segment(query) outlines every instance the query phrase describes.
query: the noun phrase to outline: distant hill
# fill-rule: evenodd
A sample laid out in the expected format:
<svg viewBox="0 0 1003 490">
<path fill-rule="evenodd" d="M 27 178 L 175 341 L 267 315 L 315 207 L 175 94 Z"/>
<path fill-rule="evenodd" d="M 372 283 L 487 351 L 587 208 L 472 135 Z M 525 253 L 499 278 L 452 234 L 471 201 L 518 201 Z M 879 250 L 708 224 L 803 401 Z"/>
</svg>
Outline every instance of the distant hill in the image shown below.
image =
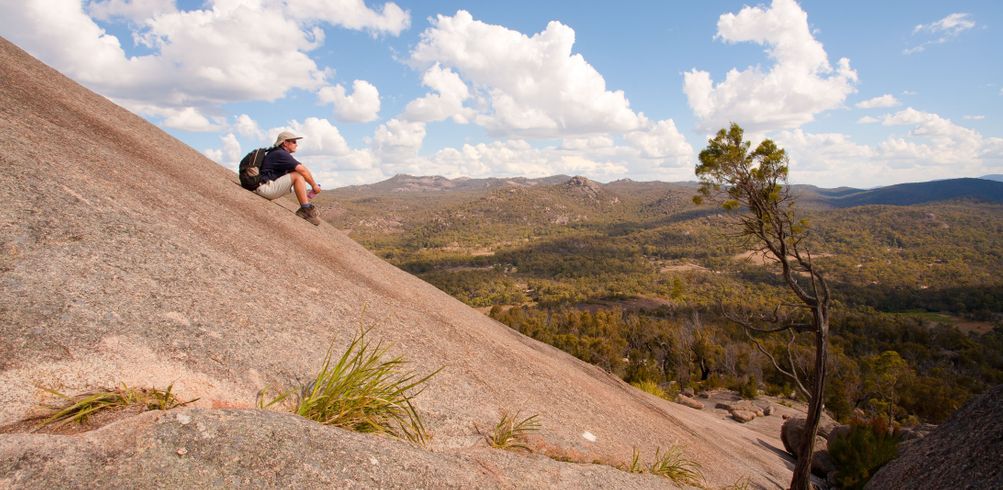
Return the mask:
<svg viewBox="0 0 1003 490">
<path fill-rule="evenodd" d="M 840 195 L 826 196 L 825 201 L 832 206 L 841 208 L 875 204 L 896 205 L 911 205 L 945 201 L 968 200 L 995 203 L 1003 203 L 1003 182 L 972 178 L 963 178 L 919 183 L 905 183 L 869 190 L 847 193 Z"/>
<path fill-rule="evenodd" d="M 989 180 L 1003 182 L 1003 174 L 991 174 L 980 177 L 980 178 L 985 180 Z"/>
</svg>

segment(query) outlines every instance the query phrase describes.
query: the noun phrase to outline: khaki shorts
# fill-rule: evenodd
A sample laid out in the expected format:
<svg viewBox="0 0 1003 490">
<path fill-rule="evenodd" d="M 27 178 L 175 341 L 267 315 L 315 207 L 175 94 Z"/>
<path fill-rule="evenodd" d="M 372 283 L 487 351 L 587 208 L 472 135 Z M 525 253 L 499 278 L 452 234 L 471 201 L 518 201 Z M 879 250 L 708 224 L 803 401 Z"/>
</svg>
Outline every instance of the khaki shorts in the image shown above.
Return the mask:
<svg viewBox="0 0 1003 490">
<path fill-rule="evenodd" d="M 277 179 L 261 184 L 254 192 L 260 196 L 270 200 L 275 200 L 291 192 L 292 188 L 292 178 L 291 174 L 286 174 Z"/>
</svg>

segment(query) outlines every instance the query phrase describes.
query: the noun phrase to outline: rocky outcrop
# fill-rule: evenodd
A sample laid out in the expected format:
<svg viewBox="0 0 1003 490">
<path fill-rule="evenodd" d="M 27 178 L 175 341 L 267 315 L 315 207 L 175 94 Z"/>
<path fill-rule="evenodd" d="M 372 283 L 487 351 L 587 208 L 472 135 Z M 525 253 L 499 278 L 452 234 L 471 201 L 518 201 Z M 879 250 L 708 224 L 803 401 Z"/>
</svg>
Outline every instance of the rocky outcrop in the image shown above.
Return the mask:
<svg viewBox="0 0 1003 490">
<path fill-rule="evenodd" d="M 624 474 L 629 480 L 588 480 L 603 468 L 554 462 L 539 453 L 570 461 L 627 463 L 635 446 L 645 455 L 677 445 L 702 468 L 710 486 L 720 487 L 747 475 L 755 486 L 772 487 L 791 478 L 786 463 L 768 448 L 780 442 L 743 426 L 639 392 L 608 373 L 501 325 L 417 278 L 379 259 L 325 222 L 316 227 L 295 216 L 292 200 L 267 201 L 239 187 L 235 172 L 214 163 L 161 130 L 45 66 L 5 40 L 0 40 L 0 240 L 0 427 L 34 415 L 51 387 L 72 395 L 103 386 L 168 387 L 184 400 L 199 399 L 189 409 L 190 425 L 169 422 L 177 411 L 140 415 L 79 435 L 0 433 L 0 486 L 81 487 L 116 481 L 139 487 L 245 486 L 300 486 L 310 474 L 333 487 L 430 487 L 443 477 L 445 486 L 520 486 L 510 470 L 533 486 L 646 486 L 650 477 Z M 442 368 L 414 402 L 432 436 L 427 450 L 371 434 L 349 434 L 285 415 L 253 410 L 256 392 L 267 386 L 290 386 L 314 373 L 330 348 L 341 353 L 362 326 L 421 375 Z M 493 427 L 503 409 L 538 415 L 542 426 L 529 456 L 485 449 L 476 427 Z M 467 475 L 445 476 L 437 469 L 456 461 Z M 360 460 L 354 454 L 394 454 L 391 460 Z M 262 446 L 285 455 L 272 462 Z M 334 466 L 342 475 L 318 476 Z M 246 409 L 214 412 L 218 406 Z"/>
<path fill-rule="evenodd" d="M 1003 464 L 1000 456 L 1003 452 L 1003 385 L 998 385 L 984 394 L 974 398 L 946 421 L 924 437 L 916 437 L 907 445 L 900 445 L 900 455 L 880 469 L 868 483 L 865 488 L 879 490 L 900 490 L 920 488 L 932 490 L 1003 488 Z"/>
</svg>

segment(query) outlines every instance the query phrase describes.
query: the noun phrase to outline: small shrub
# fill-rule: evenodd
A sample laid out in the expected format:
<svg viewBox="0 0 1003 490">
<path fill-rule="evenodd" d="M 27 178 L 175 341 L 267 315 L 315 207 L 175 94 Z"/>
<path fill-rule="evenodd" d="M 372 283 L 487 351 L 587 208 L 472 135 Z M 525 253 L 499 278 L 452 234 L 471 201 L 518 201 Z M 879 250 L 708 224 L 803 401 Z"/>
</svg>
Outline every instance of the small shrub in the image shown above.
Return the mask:
<svg viewBox="0 0 1003 490">
<path fill-rule="evenodd" d="M 741 383 L 738 388 L 739 395 L 744 399 L 756 399 L 759 393 L 757 380 L 756 380 L 755 376 L 749 375 L 744 383 Z"/>
<path fill-rule="evenodd" d="M 537 419 L 538 415 L 533 415 L 518 421 L 519 413 L 512 415 L 503 411 L 501 420 L 496 425 L 491 434 L 486 436 L 486 440 L 491 447 L 502 449 L 519 449 L 530 450 L 526 444 L 527 435 L 540 429 L 540 425 Z"/>
<path fill-rule="evenodd" d="M 421 386 L 439 372 L 441 368 L 421 378 L 412 372 L 401 372 L 406 361 L 400 357 L 383 360 L 388 348 L 379 342 L 374 346 L 366 339 L 367 329 L 361 329 L 341 356 L 332 365 L 334 346 L 329 349 L 320 369 L 310 382 L 302 387 L 289 403 L 290 391 L 281 392 L 265 403 L 267 389 L 258 394 L 258 408 L 266 408 L 276 404 L 287 404 L 293 413 L 314 421 L 357 431 L 383 433 L 424 445 L 429 437 L 411 401 L 422 392 Z"/>
<path fill-rule="evenodd" d="M 879 468 L 897 456 L 898 437 L 890 432 L 887 420 L 882 417 L 878 417 L 868 422 L 854 421 L 847 435 L 829 440 L 829 452 L 838 470 L 838 482 L 841 487 L 847 489 L 861 489 Z"/>
<path fill-rule="evenodd" d="M 655 460 L 649 468 L 650 473 L 670 479 L 675 483 L 689 485 L 699 487 L 703 486 L 703 476 L 699 464 L 686 458 L 679 447 L 670 447 L 665 453 L 661 453 L 659 448 L 656 447 Z"/>
<path fill-rule="evenodd" d="M 144 411 L 155 410 L 166 410 L 191 403 L 198 399 L 182 402 L 172 393 L 172 384 L 165 391 L 154 388 L 130 388 L 123 383 L 119 388 L 95 391 L 90 392 L 71 397 L 54 390 L 46 389 L 46 391 L 66 401 L 63 406 L 47 406 L 55 412 L 42 421 L 37 430 L 50 426 L 57 428 L 72 422 L 83 424 L 91 416 L 99 413 L 141 405 Z"/>
<path fill-rule="evenodd" d="M 647 380 L 642 380 L 644 381 L 632 382 L 631 385 L 636 387 L 641 390 L 664 399 L 669 399 L 667 393 L 663 390 L 659 384 L 653 381 Z"/>
</svg>

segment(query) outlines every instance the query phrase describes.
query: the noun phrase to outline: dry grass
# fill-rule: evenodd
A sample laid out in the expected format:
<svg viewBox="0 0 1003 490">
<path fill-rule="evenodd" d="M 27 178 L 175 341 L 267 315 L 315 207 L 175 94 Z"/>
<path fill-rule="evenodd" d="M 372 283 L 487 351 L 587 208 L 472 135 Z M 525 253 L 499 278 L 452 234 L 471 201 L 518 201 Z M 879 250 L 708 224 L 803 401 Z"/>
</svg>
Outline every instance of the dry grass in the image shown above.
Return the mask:
<svg viewBox="0 0 1003 490">
<path fill-rule="evenodd" d="M 140 407 L 142 411 L 155 410 L 167 410 L 194 402 L 198 399 L 181 402 L 172 392 L 172 384 L 165 391 L 154 388 L 130 388 L 123 383 L 119 388 L 93 391 L 71 397 L 51 389 L 46 389 L 46 391 L 64 400 L 63 404 L 46 406 L 54 412 L 44 418 L 36 429 L 50 428 L 56 429 L 73 422 L 83 424 L 91 417 L 98 414 L 133 407 Z"/>
<path fill-rule="evenodd" d="M 531 433 L 539 431 L 540 427 L 536 413 L 519 421 L 519 412 L 513 415 L 509 414 L 507 411 L 502 413 L 501 419 L 496 425 L 490 434 L 486 436 L 486 440 L 491 447 L 502 449 L 519 449 L 530 450 L 526 444 L 528 435 Z"/>
<path fill-rule="evenodd" d="M 421 392 L 424 384 L 442 369 L 421 377 L 402 368 L 407 363 L 401 356 L 384 360 L 388 349 L 380 341 L 374 345 L 366 339 L 367 329 L 361 329 L 338 360 L 333 359 L 334 345 L 329 349 L 318 372 L 311 381 L 294 393 L 290 390 L 280 392 L 269 401 L 265 401 L 267 390 L 262 390 L 258 396 L 258 408 L 267 408 L 274 405 L 286 405 L 292 412 L 314 421 L 357 431 L 383 433 L 424 445 L 429 436 L 412 402 Z"/>
<path fill-rule="evenodd" d="M 649 473 L 667 478 L 678 484 L 683 484 L 698 487 L 704 487 L 704 478 L 699 464 L 685 457 L 682 451 L 679 447 L 671 447 L 661 454 L 660 449 L 656 448 L 655 460 L 649 468 Z"/>
</svg>

